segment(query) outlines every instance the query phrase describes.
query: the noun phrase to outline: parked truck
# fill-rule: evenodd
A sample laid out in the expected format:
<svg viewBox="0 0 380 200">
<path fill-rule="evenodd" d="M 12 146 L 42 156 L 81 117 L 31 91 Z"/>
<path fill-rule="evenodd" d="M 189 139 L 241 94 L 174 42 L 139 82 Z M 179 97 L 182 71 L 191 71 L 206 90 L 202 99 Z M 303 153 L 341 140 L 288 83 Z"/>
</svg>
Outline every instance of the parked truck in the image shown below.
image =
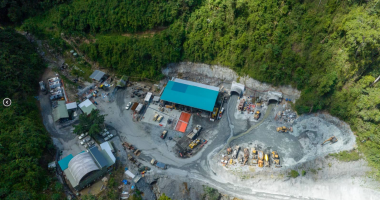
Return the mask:
<svg viewBox="0 0 380 200">
<path fill-rule="evenodd" d="M 199 134 L 201 129 L 202 129 L 201 125 L 196 125 L 192 131 L 193 132 L 191 132 L 188 134 L 187 135 L 188 138 L 192 140 L 196 139 L 197 138 Z"/>
<path fill-rule="evenodd" d="M 168 131 L 166 130 L 164 130 L 161 135 L 160 137 L 163 139 L 165 139 L 166 136 Z"/>
<path fill-rule="evenodd" d="M 167 169 L 167 165 L 163 163 L 159 162 L 154 159 L 152 159 L 151 162 L 151 164 L 161 169 L 165 169 L 163 170 Z"/>
<path fill-rule="evenodd" d="M 258 151 L 258 165 L 259 167 L 263 167 L 263 165 L 264 163 L 263 164 L 264 160 L 263 162 L 264 156 L 264 155 L 263 151 Z"/>
</svg>

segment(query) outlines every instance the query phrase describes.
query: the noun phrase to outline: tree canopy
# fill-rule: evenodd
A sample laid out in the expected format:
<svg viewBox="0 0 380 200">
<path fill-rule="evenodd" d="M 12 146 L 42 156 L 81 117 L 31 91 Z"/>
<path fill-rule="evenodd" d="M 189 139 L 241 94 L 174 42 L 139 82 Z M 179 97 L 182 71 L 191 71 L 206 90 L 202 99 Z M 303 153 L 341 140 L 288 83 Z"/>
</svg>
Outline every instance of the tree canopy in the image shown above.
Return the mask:
<svg viewBox="0 0 380 200">
<path fill-rule="evenodd" d="M 47 150 L 48 145 L 52 146 L 49 136 L 42 123 L 36 101 L 32 96 L 37 93 L 38 82 L 36 79 L 41 73 L 45 66 L 42 60 L 35 50 L 35 47 L 30 43 L 21 35 L 10 29 L 0 29 L 0 67 L 0 98 L 2 99 L 6 97 L 11 98 L 13 103 L 10 107 L 0 106 L 0 198 L 12 200 L 21 199 L 41 199 L 47 197 L 41 193 L 43 187 L 48 184 L 45 169 L 48 166 L 41 166 L 43 153 Z"/>
<path fill-rule="evenodd" d="M 107 115 L 101 115 L 99 110 L 95 109 L 91 111 L 90 115 L 85 114 L 85 113 L 80 115 L 79 118 L 79 123 L 78 125 L 74 125 L 74 130 L 73 132 L 79 135 L 87 132 L 90 134 L 88 135 L 94 135 L 101 132 L 104 124 L 104 117 Z"/>
</svg>

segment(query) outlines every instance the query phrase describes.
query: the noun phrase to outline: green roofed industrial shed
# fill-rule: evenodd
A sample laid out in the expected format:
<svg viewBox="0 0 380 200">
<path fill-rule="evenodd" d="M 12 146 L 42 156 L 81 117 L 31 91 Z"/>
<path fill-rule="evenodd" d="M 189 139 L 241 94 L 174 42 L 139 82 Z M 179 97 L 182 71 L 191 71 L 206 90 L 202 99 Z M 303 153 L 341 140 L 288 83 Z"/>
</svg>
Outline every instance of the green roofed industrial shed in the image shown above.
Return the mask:
<svg viewBox="0 0 380 200">
<path fill-rule="evenodd" d="M 57 107 L 53 109 L 52 114 L 53 112 L 53 117 L 55 122 L 61 119 L 64 119 L 69 118 L 68 110 L 67 110 L 65 101 L 61 100 L 63 101 L 57 101 Z"/>
<path fill-rule="evenodd" d="M 179 79 L 178 78 L 171 81 L 169 81 L 163 92 L 161 96 L 161 100 L 183 105 L 203 110 L 212 112 L 217 98 L 219 93 L 219 88 L 217 87 L 207 85 L 185 80 Z"/>
</svg>

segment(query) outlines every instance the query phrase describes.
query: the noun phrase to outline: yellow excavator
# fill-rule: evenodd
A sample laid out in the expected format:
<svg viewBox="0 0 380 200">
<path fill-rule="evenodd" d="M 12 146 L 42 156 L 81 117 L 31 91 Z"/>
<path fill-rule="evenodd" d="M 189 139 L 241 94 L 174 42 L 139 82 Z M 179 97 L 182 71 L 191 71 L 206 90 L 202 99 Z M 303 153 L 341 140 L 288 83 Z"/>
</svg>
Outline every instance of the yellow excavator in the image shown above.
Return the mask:
<svg viewBox="0 0 380 200">
<path fill-rule="evenodd" d="M 288 132 L 288 131 L 292 132 L 293 131 L 292 127 L 288 128 L 284 126 L 280 127 L 277 127 L 276 131 L 277 129 L 277 132 Z"/>
<path fill-rule="evenodd" d="M 264 159 L 264 165 L 265 167 L 269 167 L 269 158 L 268 154 L 265 154 Z"/>
<path fill-rule="evenodd" d="M 321 145 L 322 147 L 326 142 L 330 141 L 330 144 L 336 143 L 338 140 L 335 136 L 333 136 L 324 141 Z"/>
<path fill-rule="evenodd" d="M 258 163 L 258 161 L 257 152 L 255 148 L 252 148 L 252 157 L 251 161 L 252 159 L 251 163 L 252 161 L 252 165 L 257 165 Z"/>
<path fill-rule="evenodd" d="M 264 161 L 263 163 L 264 155 L 263 151 L 258 151 L 258 165 L 259 167 L 263 167 Z"/>
<path fill-rule="evenodd" d="M 192 150 L 195 146 L 197 146 L 200 141 L 200 139 L 197 139 L 195 140 L 189 144 L 189 146 Z"/>
<path fill-rule="evenodd" d="M 278 168 L 281 167 L 280 162 L 279 156 L 277 152 L 276 151 L 272 151 L 272 159 L 273 163 L 277 169 Z"/>
<path fill-rule="evenodd" d="M 256 113 L 254 115 L 254 119 L 257 120 L 260 118 L 260 113 L 261 115 L 260 111 L 256 111 Z"/>
</svg>

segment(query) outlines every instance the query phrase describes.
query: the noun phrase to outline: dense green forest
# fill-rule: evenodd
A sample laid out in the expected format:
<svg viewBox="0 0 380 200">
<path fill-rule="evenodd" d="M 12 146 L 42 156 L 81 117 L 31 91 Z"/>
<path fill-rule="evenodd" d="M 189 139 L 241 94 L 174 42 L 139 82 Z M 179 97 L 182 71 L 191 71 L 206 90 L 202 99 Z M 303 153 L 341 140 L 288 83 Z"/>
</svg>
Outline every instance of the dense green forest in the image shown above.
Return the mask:
<svg viewBox="0 0 380 200">
<path fill-rule="evenodd" d="M 349 0 L 345 1 L 329 0 L 290 0 L 286 1 L 272 0 L 205 0 L 201 1 L 189 0 L 167 1 L 142 1 L 114 0 L 107 4 L 103 1 L 89 0 L 84 1 L 74 0 L 53 7 L 44 13 L 25 21 L 21 28 L 38 34 L 42 32 L 59 37 L 61 33 L 74 38 L 84 37 L 79 47 L 89 57 L 103 66 L 111 69 L 118 73 L 158 80 L 162 77 L 160 70 L 168 63 L 182 61 L 200 62 L 228 66 L 242 75 L 247 74 L 258 80 L 276 85 L 290 84 L 303 92 L 295 107 L 300 114 L 325 110 L 348 122 L 357 136 L 358 145 L 371 165 L 377 169 L 377 176 L 380 177 L 380 137 L 378 131 L 380 127 L 380 83 L 372 84 L 380 74 L 379 59 L 380 35 L 380 5 L 377 0 Z M 151 35 L 145 35 L 141 32 L 158 26 L 168 26 L 164 31 Z"/>
<path fill-rule="evenodd" d="M 37 94 L 38 80 L 45 66 L 40 56 L 36 53 L 35 48 L 32 44 L 27 41 L 25 37 L 10 29 L 4 30 L 0 28 L 0 72 L 1 76 L 0 83 L 0 99 L 7 97 L 12 98 L 12 103 L 11 107 L 0 106 L 0 199 L 15 200 L 25 199 L 61 199 L 62 185 L 56 182 L 56 193 L 53 194 L 47 190 L 54 181 L 49 177 L 46 169 L 48 161 L 42 157 L 50 152 L 55 156 L 55 151 L 48 133 L 43 126 L 36 100 L 32 97 Z"/>
</svg>

